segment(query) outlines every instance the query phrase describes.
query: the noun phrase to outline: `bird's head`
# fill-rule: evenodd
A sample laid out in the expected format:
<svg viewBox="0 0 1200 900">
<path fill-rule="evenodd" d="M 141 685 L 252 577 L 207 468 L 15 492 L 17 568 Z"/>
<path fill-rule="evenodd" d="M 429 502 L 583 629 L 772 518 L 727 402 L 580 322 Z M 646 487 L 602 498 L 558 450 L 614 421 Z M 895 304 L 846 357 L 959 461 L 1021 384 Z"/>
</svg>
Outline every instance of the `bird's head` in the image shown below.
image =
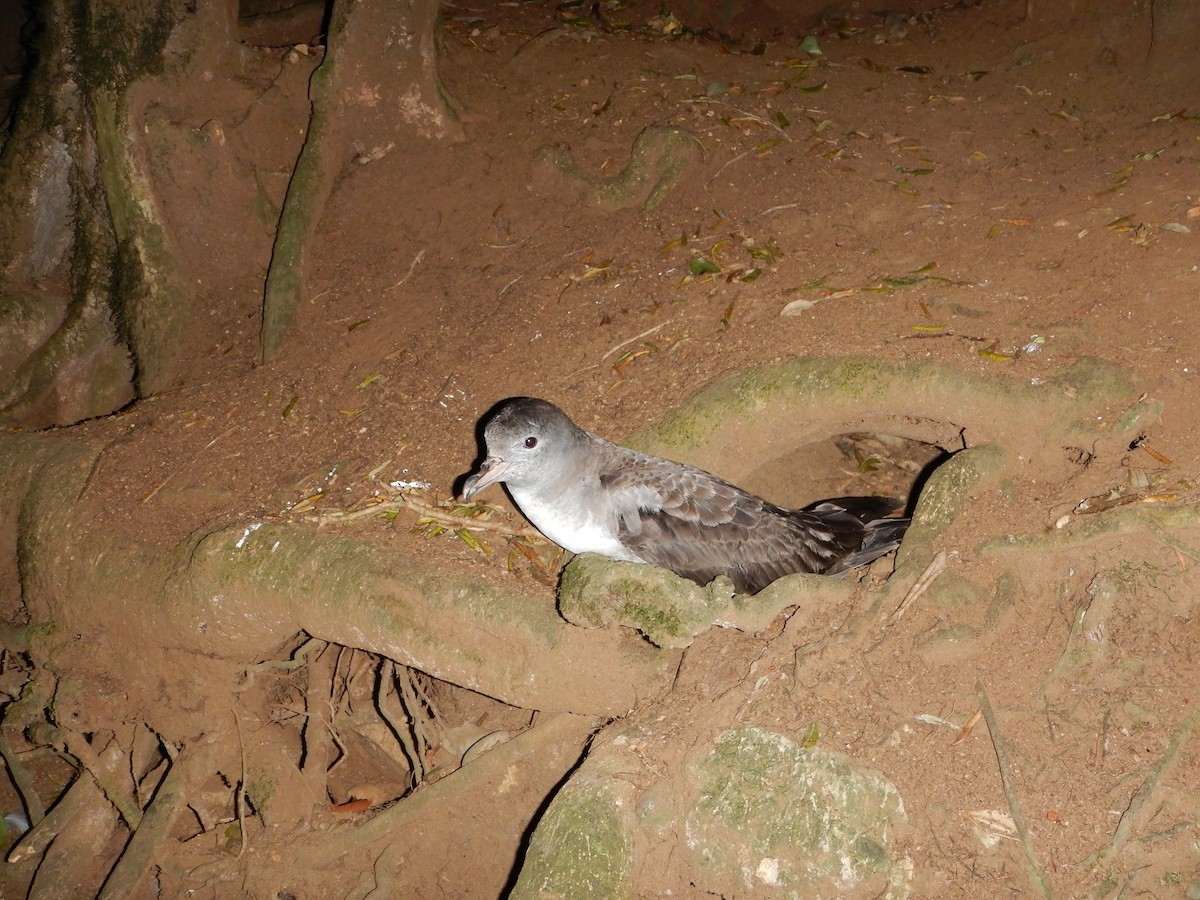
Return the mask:
<svg viewBox="0 0 1200 900">
<path fill-rule="evenodd" d="M 505 401 L 498 406 L 484 429 L 486 456 L 478 471 L 467 479 L 463 486 L 463 498 L 469 499 L 485 487 L 501 481 L 511 488 L 520 488 L 536 481 L 551 483 L 564 465 L 569 464 L 570 456 L 564 452 L 587 438 L 586 432 L 579 429 L 562 410 L 550 402 L 536 398 L 520 397 Z"/>
</svg>

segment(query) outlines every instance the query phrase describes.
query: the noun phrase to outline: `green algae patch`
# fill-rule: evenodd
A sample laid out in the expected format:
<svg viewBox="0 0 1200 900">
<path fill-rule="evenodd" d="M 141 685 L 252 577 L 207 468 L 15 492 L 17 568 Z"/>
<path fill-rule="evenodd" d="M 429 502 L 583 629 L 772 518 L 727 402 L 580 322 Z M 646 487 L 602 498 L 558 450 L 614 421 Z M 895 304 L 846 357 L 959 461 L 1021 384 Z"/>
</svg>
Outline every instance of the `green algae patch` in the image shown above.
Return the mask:
<svg viewBox="0 0 1200 900">
<path fill-rule="evenodd" d="M 687 817 L 688 850 L 707 877 L 697 887 L 730 895 L 768 887 L 782 889 L 794 896 L 874 896 L 889 889 L 902 894 L 904 867 L 893 848 L 897 832 L 907 821 L 900 794 L 889 781 L 841 753 L 804 747 L 784 735 L 754 726 L 725 731 L 710 749 L 692 759 L 687 772 L 699 795 Z"/>
<path fill-rule="evenodd" d="M 631 791 L 628 786 L 611 779 L 580 778 L 569 782 L 554 799 L 536 829 L 525 857 L 517 883 L 509 897 L 516 899 L 527 898 L 573 900 L 577 898 L 624 900 L 632 895 Z"/>
<path fill-rule="evenodd" d="M 766 627 L 783 611 L 791 607 L 832 605 L 844 602 L 856 588 L 854 584 L 824 576 L 807 574 L 787 575 L 755 595 L 735 594 L 731 580 L 722 575 L 706 586 L 700 586 L 665 569 L 645 564 L 615 561 L 593 554 L 577 555 L 565 569 L 559 584 L 559 613 L 572 624 L 595 629 L 623 626 L 635 629 L 658 647 L 680 649 L 689 646 L 697 635 L 714 625 L 755 632 Z"/>
<path fill-rule="evenodd" d="M 702 587 L 665 569 L 640 563 L 614 561 L 595 554 L 580 554 L 564 569 L 559 588 L 559 611 L 570 623 L 591 628 L 606 628 L 618 625 L 634 628 L 659 647 L 682 648 L 690 644 L 693 637 L 719 620 L 729 604 L 734 590 L 728 579 L 718 578 L 712 584 Z"/>
</svg>

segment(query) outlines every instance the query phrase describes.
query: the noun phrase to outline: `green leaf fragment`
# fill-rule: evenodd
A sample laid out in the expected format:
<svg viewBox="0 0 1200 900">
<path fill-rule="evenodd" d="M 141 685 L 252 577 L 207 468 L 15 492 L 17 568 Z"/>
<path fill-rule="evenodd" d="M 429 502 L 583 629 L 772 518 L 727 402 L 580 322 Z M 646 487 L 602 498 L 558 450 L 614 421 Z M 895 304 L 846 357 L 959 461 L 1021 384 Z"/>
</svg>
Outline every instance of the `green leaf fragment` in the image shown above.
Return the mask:
<svg viewBox="0 0 1200 900">
<path fill-rule="evenodd" d="M 484 541 L 464 527 L 459 529 L 455 529 L 454 534 L 469 547 L 482 555 L 490 555 L 490 549 Z"/>
<path fill-rule="evenodd" d="M 826 274 L 815 280 L 792 289 L 795 291 L 808 291 L 821 289 L 827 281 L 830 276 Z"/>
</svg>

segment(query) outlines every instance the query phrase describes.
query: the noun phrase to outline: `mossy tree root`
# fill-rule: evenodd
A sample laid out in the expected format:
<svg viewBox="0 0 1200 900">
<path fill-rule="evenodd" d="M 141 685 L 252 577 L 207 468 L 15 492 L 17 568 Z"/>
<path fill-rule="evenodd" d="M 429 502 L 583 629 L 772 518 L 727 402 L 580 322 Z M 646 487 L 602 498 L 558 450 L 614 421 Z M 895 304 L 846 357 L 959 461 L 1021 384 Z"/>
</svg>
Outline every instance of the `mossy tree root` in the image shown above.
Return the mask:
<svg viewBox="0 0 1200 900">
<path fill-rule="evenodd" d="M 591 175 L 582 170 L 566 147 L 562 145 L 546 145 L 534 152 L 533 161 L 534 173 L 550 173 L 562 183 L 575 190 L 586 204 L 609 210 L 635 208 L 650 211 L 657 207 L 677 183 L 689 165 L 700 157 L 701 145 L 693 135 L 680 129 L 651 125 L 639 133 L 632 146 L 629 161 L 620 174 L 607 178 Z"/>
</svg>

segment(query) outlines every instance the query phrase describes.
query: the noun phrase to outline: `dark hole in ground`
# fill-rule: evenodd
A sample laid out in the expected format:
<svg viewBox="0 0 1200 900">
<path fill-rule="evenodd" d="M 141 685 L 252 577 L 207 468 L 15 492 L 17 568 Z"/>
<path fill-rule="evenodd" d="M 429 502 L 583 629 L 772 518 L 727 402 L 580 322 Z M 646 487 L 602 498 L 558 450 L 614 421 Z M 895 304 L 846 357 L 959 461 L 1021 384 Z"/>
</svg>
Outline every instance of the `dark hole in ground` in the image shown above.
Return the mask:
<svg viewBox="0 0 1200 900">
<path fill-rule="evenodd" d="M 933 471 L 953 455 L 941 447 L 894 435 L 862 432 L 849 432 L 797 447 L 764 464 L 744 477 L 741 486 L 781 506 L 799 508 L 823 499 L 850 496 L 883 496 L 900 501 L 909 514 L 913 510 L 921 489 Z"/>
</svg>

